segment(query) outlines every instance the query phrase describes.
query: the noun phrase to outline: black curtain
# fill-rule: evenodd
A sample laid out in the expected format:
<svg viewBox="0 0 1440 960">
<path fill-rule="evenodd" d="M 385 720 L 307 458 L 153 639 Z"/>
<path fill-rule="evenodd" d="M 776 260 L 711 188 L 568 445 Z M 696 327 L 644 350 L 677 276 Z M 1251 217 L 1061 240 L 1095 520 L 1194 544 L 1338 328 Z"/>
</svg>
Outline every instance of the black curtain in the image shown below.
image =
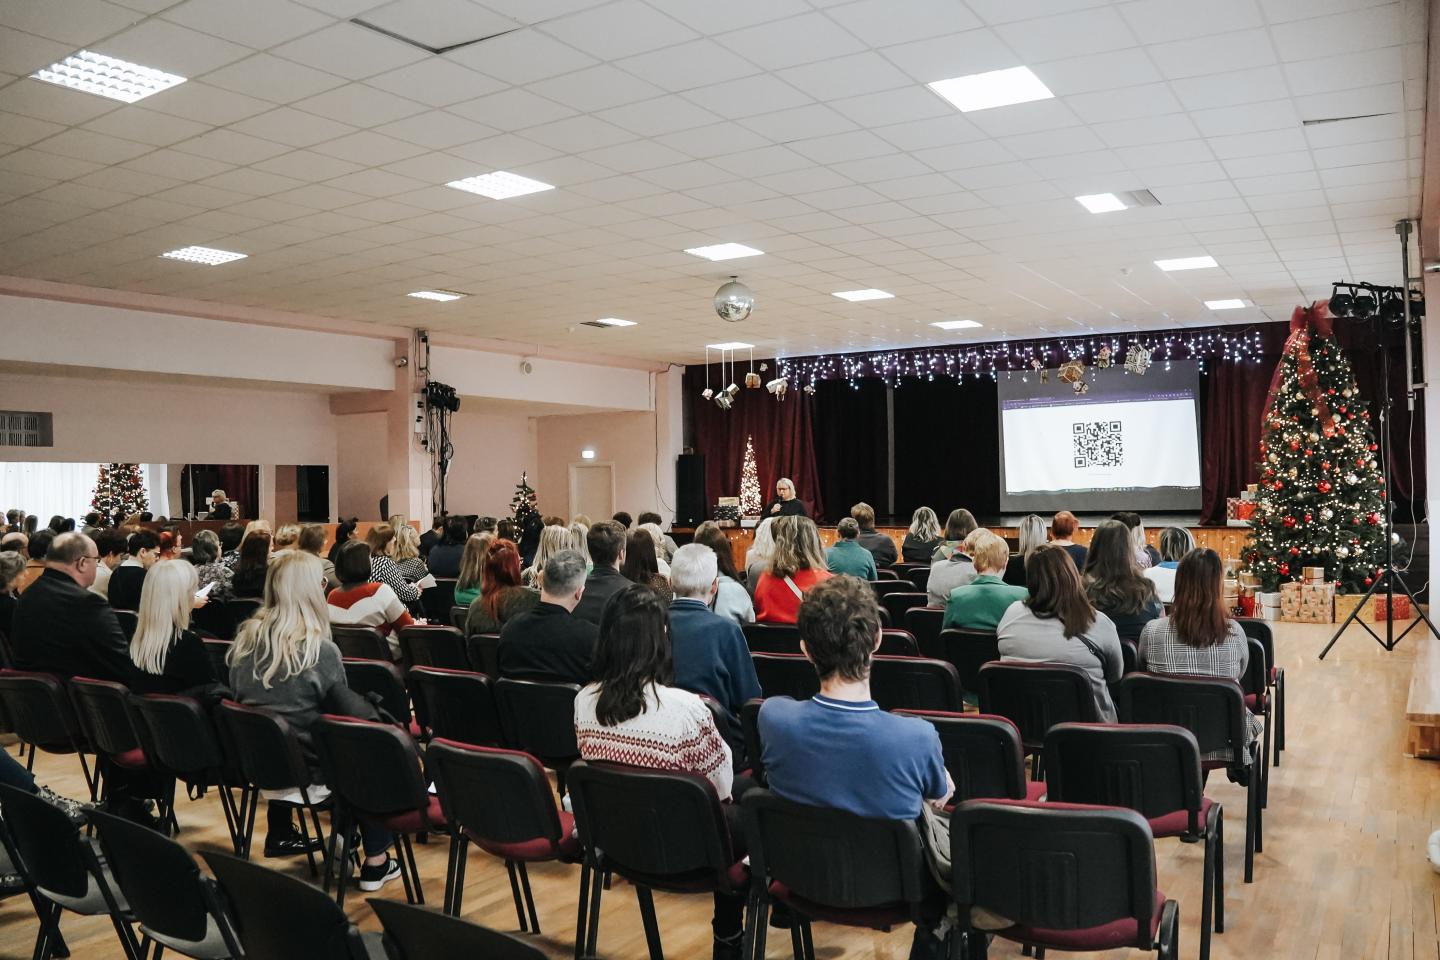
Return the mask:
<svg viewBox="0 0 1440 960">
<path fill-rule="evenodd" d="M 962 382 L 945 376 L 933 379 L 905 379 L 894 393 L 894 416 L 896 436 L 896 517 L 907 524 L 915 509 L 925 504 L 936 511 L 942 524 L 950 511 L 961 506 L 982 517 L 999 514 L 999 467 L 998 396 L 995 383 L 987 379 L 968 378 Z M 924 451 L 924 456 L 902 456 L 900 451 Z"/>
<path fill-rule="evenodd" d="M 857 381 L 854 389 L 845 381 L 823 381 L 816 385 L 813 426 L 820 487 L 825 508 L 825 519 L 832 522 L 849 515 L 850 506 L 862 500 L 871 504 L 880 516 L 887 513 L 889 478 L 889 434 L 885 384 L 876 378 Z"/>
</svg>

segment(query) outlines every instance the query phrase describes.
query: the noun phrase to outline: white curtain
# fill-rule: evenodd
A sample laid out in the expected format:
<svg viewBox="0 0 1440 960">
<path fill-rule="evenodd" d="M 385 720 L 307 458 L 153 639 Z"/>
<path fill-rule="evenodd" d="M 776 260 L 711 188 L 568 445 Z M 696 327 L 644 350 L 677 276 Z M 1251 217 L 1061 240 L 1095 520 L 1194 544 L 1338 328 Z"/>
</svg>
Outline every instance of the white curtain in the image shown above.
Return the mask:
<svg viewBox="0 0 1440 960">
<path fill-rule="evenodd" d="M 43 527 L 54 514 L 79 520 L 89 511 L 101 463 L 0 462 L 0 511 L 17 508 L 38 516 Z M 168 466 L 164 464 L 141 464 L 141 472 L 150 510 L 157 516 L 169 516 L 167 481 Z"/>
</svg>

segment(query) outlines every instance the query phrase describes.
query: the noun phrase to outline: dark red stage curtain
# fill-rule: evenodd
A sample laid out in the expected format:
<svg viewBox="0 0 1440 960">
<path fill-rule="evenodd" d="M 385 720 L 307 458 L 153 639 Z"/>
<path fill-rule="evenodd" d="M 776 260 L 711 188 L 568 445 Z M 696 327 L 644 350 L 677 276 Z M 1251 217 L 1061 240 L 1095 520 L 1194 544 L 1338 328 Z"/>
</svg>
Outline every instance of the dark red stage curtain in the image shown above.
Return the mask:
<svg viewBox="0 0 1440 960">
<path fill-rule="evenodd" d="M 762 506 L 774 498 L 774 485 L 779 478 L 788 477 L 794 482 L 798 498 L 806 503 L 811 516 L 823 516 L 824 504 L 819 481 L 813 436 L 814 398 L 794 388 L 780 401 L 763 389 L 741 389 L 730 410 L 723 410 L 700 395 L 705 386 L 705 367 L 690 366 L 684 376 L 685 399 L 690 411 L 694 449 L 705 456 L 707 516 L 720 497 L 737 496 L 747 435 L 753 439 L 762 494 Z M 718 367 L 712 369 L 710 381 L 712 388 L 722 387 L 730 381 L 717 381 Z"/>
</svg>

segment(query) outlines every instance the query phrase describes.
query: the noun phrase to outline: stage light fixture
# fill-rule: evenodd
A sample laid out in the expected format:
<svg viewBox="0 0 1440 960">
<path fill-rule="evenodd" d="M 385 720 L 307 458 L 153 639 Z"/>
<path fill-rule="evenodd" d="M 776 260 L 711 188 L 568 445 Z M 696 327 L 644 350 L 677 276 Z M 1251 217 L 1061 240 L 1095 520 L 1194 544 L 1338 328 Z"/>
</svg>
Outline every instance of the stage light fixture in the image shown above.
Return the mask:
<svg viewBox="0 0 1440 960">
<path fill-rule="evenodd" d="M 1352 313 L 1356 319 L 1366 319 L 1374 313 L 1377 305 L 1375 296 L 1371 293 L 1367 292 L 1355 296 L 1352 305 Z"/>
<path fill-rule="evenodd" d="M 1334 316 L 1343 318 L 1350 316 L 1353 302 L 1353 298 L 1351 295 L 1342 293 L 1333 293 L 1329 303 L 1329 310 Z"/>
<path fill-rule="evenodd" d="M 1404 305 L 1401 299 L 1397 294 L 1392 293 L 1385 296 L 1381 301 L 1379 308 L 1379 317 L 1383 323 L 1397 326 L 1404 322 Z"/>
<path fill-rule="evenodd" d="M 1425 301 L 1423 297 L 1411 297 L 1410 302 L 1410 312 L 1412 321 L 1417 321 L 1423 319 L 1425 315 Z"/>
</svg>

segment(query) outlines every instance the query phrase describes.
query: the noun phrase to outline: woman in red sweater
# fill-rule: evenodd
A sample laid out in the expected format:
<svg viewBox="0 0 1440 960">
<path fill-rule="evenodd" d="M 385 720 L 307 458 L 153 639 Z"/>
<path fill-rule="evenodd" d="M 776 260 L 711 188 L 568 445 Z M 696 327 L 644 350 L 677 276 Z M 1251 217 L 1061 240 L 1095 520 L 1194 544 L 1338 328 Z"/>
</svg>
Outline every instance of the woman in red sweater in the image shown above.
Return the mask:
<svg viewBox="0 0 1440 960">
<path fill-rule="evenodd" d="M 327 604 L 331 625 L 356 626 L 373 626 L 386 636 L 393 654 L 399 654 L 398 640 L 392 633 L 415 623 L 404 604 L 388 584 L 370 581 L 371 547 L 363 541 L 351 541 L 343 545 L 337 554 L 335 569 L 341 586 L 327 594 Z"/>
<path fill-rule="evenodd" d="M 805 516 L 781 516 L 773 520 L 771 526 L 774 542 L 774 549 L 767 568 L 760 576 L 755 591 L 756 621 L 764 623 L 796 623 L 803 593 L 814 585 L 830 578 L 815 522 Z"/>
</svg>

